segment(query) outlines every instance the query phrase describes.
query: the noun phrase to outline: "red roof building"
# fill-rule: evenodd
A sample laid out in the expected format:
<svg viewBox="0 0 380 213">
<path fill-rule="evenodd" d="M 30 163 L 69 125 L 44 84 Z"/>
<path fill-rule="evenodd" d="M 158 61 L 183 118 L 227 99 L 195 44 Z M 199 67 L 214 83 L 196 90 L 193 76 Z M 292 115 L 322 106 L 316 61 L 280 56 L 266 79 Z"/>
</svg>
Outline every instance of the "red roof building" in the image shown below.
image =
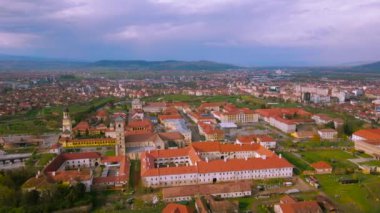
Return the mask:
<svg viewBox="0 0 380 213">
<path fill-rule="evenodd" d="M 314 168 L 317 174 L 330 174 L 332 173 L 332 169 L 333 169 L 331 165 L 326 162 L 322 161 L 319 161 L 319 162 L 312 163 L 311 166 L 312 167 Z"/>
<path fill-rule="evenodd" d="M 238 136 L 235 143 L 240 144 L 250 144 L 257 143 L 265 147 L 265 148 L 272 149 L 276 147 L 276 141 L 271 137 L 267 135 L 259 135 L 253 134 L 251 135 L 246 135 Z"/>
<path fill-rule="evenodd" d="M 141 158 L 141 175 L 145 186 L 150 187 L 154 187 L 180 185 L 191 185 L 203 183 L 211 183 L 219 181 L 232 181 L 252 179 L 291 177 L 292 175 L 293 166 L 286 160 L 278 156 L 274 153 L 258 144 L 222 144 L 218 142 L 194 142 L 190 146 L 181 149 L 167 150 L 155 150 L 142 153 Z"/>
<path fill-rule="evenodd" d="M 148 133 L 153 132 L 153 126 L 152 122 L 148 119 L 145 119 L 141 120 L 133 120 L 129 121 L 127 126 L 126 127 L 126 131 L 130 133 Z"/>
<path fill-rule="evenodd" d="M 193 213 L 194 211 L 194 209 L 188 206 L 180 204 L 173 203 L 169 203 L 162 211 L 162 213 Z"/>
</svg>

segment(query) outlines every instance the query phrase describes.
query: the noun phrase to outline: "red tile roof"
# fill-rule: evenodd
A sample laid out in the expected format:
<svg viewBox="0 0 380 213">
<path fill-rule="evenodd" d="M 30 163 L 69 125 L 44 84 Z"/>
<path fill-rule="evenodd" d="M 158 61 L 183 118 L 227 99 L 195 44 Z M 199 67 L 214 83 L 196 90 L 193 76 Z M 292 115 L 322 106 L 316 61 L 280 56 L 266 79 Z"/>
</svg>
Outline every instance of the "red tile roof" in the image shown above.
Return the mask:
<svg viewBox="0 0 380 213">
<path fill-rule="evenodd" d="M 162 211 L 162 213 L 193 213 L 194 211 L 194 209 L 188 206 L 180 204 L 173 203 L 169 203 Z"/>
<path fill-rule="evenodd" d="M 83 152 L 81 153 L 63 153 L 54 158 L 52 162 L 48 164 L 44 170 L 44 172 L 52 172 L 58 170 L 63 163 L 68 160 L 85 159 L 96 159 L 101 157 L 101 155 L 99 153 L 95 152 Z"/>
<path fill-rule="evenodd" d="M 99 110 L 96 112 L 96 116 L 100 117 L 104 117 L 108 116 L 108 112 L 105 110 Z"/>
<path fill-rule="evenodd" d="M 322 161 L 318 162 L 316 162 L 311 164 L 311 166 L 315 169 L 332 169 L 332 166 L 326 162 Z"/>
<path fill-rule="evenodd" d="M 293 167 L 289 162 L 284 159 L 277 156 L 272 152 L 258 144 L 244 144 L 240 145 L 236 144 L 222 144 L 218 142 L 196 142 L 198 143 L 193 143 L 188 147 L 180 149 L 168 150 L 159 150 L 144 152 L 141 156 L 141 176 L 152 176 L 187 173 L 205 173 L 214 172 L 235 171 L 252 170 Z M 260 158 L 213 160 L 208 162 L 202 160 L 199 156 L 198 152 L 238 152 L 241 151 L 254 151 L 262 156 L 265 155 L 265 159 Z M 155 164 L 154 160 L 158 158 L 163 158 L 184 157 L 188 156 L 193 164 L 193 166 L 184 166 L 174 167 L 154 168 Z"/>
<path fill-rule="evenodd" d="M 159 115 L 158 118 L 160 121 L 168 120 L 183 119 L 181 115 L 179 114 L 173 114 L 169 115 Z"/>
<path fill-rule="evenodd" d="M 352 134 L 366 139 L 367 140 L 380 140 L 380 129 L 364 129 L 357 131 Z"/>
<path fill-rule="evenodd" d="M 321 213 L 323 212 L 320 207 L 316 201 L 303 201 L 301 202 L 281 204 L 280 203 L 281 210 L 282 208 L 282 213 Z"/>
<path fill-rule="evenodd" d="M 288 195 L 286 195 L 280 198 L 280 202 L 281 204 L 292 203 L 296 203 L 297 201 L 292 197 Z"/>
<path fill-rule="evenodd" d="M 285 115 L 292 115 L 296 114 L 303 117 L 308 117 L 312 114 L 300 108 L 274 108 L 272 109 L 259 109 L 255 111 L 257 113 L 264 117 L 278 117 L 282 118 Z"/>
<path fill-rule="evenodd" d="M 162 192 L 163 194 L 164 199 L 166 198 L 170 198 L 186 196 L 203 195 L 208 195 L 224 193 L 229 193 L 240 192 L 251 191 L 251 185 L 250 181 L 239 181 L 235 182 L 224 183 L 212 184 L 192 185 L 186 186 L 182 186 L 166 188 L 163 188 Z"/>
<path fill-rule="evenodd" d="M 90 128 L 90 127 L 87 121 L 82 121 L 78 123 L 73 129 L 73 130 L 77 130 L 82 131 L 89 130 Z"/>
<path fill-rule="evenodd" d="M 238 140 L 242 143 L 246 143 L 248 144 L 252 143 L 267 142 L 271 142 L 276 141 L 273 138 L 267 135 L 260 135 L 252 134 L 250 135 L 246 135 L 238 136 L 237 139 Z"/>
<path fill-rule="evenodd" d="M 269 169 L 282 168 L 293 167 L 289 162 L 282 158 L 276 157 L 267 157 L 266 159 L 258 158 L 248 158 L 247 160 L 243 159 L 237 159 L 219 160 L 215 160 L 207 162 L 202 161 L 198 162 L 198 169 L 199 173 L 225 172 L 228 171 L 241 171 L 252 170 Z"/>
</svg>

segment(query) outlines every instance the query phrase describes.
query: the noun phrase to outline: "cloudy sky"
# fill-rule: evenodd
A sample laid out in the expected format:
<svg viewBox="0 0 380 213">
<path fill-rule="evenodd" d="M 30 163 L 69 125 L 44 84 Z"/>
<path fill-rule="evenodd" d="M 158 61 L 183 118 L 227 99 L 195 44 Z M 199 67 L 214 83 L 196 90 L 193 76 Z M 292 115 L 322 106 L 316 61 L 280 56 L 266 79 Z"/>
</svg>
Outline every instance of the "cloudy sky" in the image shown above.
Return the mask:
<svg viewBox="0 0 380 213">
<path fill-rule="evenodd" d="M 212 60 L 243 65 L 330 65 L 380 60 L 380 0 L 174 0 L 0 0 L 0 54 L 23 55 L 60 58 L 94 60 L 101 59 L 135 59 L 158 60 L 170 59 L 185 60 Z"/>
</svg>

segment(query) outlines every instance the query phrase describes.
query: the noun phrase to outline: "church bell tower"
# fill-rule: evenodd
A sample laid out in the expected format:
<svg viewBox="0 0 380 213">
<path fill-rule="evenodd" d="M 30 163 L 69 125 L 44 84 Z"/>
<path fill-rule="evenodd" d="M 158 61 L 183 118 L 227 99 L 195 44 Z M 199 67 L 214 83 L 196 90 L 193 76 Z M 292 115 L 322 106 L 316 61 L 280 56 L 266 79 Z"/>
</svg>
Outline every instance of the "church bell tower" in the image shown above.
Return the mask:
<svg viewBox="0 0 380 213">
<path fill-rule="evenodd" d="M 71 137 L 72 133 L 72 122 L 70 117 L 68 108 L 66 108 L 63 112 L 62 128 L 62 132 L 61 136 L 64 137 L 69 137 L 67 138 Z"/>
<path fill-rule="evenodd" d="M 125 119 L 120 116 L 115 119 L 115 124 L 116 140 L 115 151 L 116 155 L 120 156 L 121 155 L 125 155 L 126 151 L 125 142 L 125 131 L 124 133 L 125 127 Z"/>
</svg>

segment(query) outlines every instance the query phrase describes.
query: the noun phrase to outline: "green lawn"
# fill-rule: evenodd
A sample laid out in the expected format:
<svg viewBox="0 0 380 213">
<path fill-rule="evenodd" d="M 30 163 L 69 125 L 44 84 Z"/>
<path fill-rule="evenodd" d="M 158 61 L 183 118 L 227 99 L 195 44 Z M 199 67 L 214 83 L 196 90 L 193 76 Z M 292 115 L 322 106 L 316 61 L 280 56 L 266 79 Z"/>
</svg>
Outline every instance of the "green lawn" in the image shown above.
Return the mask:
<svg viewBox="0 0 380 213">
<path fill-rule="evenodd" d="M 37 163 L 37 165 L 42 167 L 44 166 L 52 159 L 56 156 L 56 154 L 48 153 L 43 153 L 39 155 L 39 159 Z"/>
<path fill-rule="evenodd" d="M 361 165 L 376 166 L 380 167 L 380 161 L 378 160 L 375 160 L 371 161 L 360 163 Z"/>
<path fill-rule="evenodd" d="M 115 150 L 113 149 L 111 150 L 106 151 L 105 156 L 115 156 Z"/>
<path fill-rule="evenodd" d="M 48 162 L 56 156 L 56 154 L 50 153 L 43 153 L 37 154 L 35 153 L 25 162 L 26 166 L 27 166 L 34 169 L 40 169 L 44 167 Z"/>
<path fill-rule="evenodd" d="M 140 160 L 131 160 L 130 169 L 129 187 L 131 190 L 142 191 L 142 188 L 140 182 L 141 178 L 140 173 L 140 164 L 141 166 Z"/>
<path fill-rule="evenodd" d="M 251 109 L 255 109 L 260 108 L 263 106 L 265 106 L 266 102 L 264 99 L 260 99 L 252 96 L 245 95 L 241 96 L 237 95 L 226 96 L 222 95 L 210 96 L 198 96 L 186 95 L 176 94 L 174 95 L 169 95 L 150 97 L 143 98 L 144 102 L 159 101 L 174 101 L 186 102 L 190 104 L 192 106 L 198 106 L 203 102 L 227 102 L 232 103 L 239 107 L 246 107 Z"/>
<path fill-rule="evenodd" d="M 292 164 L 296 167 L 295 173 L 297 174 L 301 174 L 303 170 L 304 171 L 307 170 L 312 170 L 312 168 L 305 162 L 304 161 L 293 154 L 288 152 L 281 152 L 282 156 L 285 158 Z"/>
<path fill-rule="evenodd" d="M 176 101 L 187 102 L 193 106 L 199 106 L 203 102 L 223 102 L 223 101 L 227 102 L 232 103 L 239 107 L 246 107 L 252 109 L 264 108 L 269 107 L 275 108 L 278 107 L 297 107 L 298 104 L 290 102 L 285 102 L 281 100 L 272 98 L 260 98 L 252 96 L 246 95 L 233 95 L 227 96 L 223 95 L 209 96 L 197 96 L 177 94 L 168 95 L 149 97 L 143 98 L 144 102 L 157 101 Z M 276 103 L 269 106 L 267 103 Z"/>
<path fill-rule="evenodd" d="M 303 148 L 310 149 L 324 147 L 348 147 L 350 148 L 354 146 L 353 142 L 349 141 L 315 141 L 309 140 L 311 141 L 304 142 L 300 142 L 296 143 L 296 146 L 299 148 Z"/>
<path fill-rule="evenodd" d="M 334 175 L 316 175 L 321 185 L 321 190 L 325 192 L 344 212 L 380 212 L 380 204 L 379 200 L 380 194 L 380 181 L 378 177 L 371 175 L 355 174 L 350 176 Z M 356 184 L 341 184 L 337 181 L 342 177 L 353 177 L 357 178 L 361 181 Z"/>
<path fill-rule="evenodd" d="M 354 164 L 347 160 L 351 158 L 356 158 L 356 157 L 349 153 L 341 150 L 321 150 L 319 151 L 310 151 L 302 152 L 300 153 L 304 159 L 310 163 L 312 163 L 320 161 L 325 161 L 329 163 L 335 168 L 354 168 L 357 166 Z"/>
<path fill-rule="evenodd" d="M 0 123 L 0 134 L 40 134 L 48 132 L 57 132 L 61 126 L 62 113 L 65 107 L 62 106 L 55 106 L 51 107 L 47 107 L 40 109 L 33 109 L 28 112 L 23 114 L 19 114 L 11 116 L 4 116 Z M 69 106 L 70 115 L 74 120 L 78 121 L 82 119 L 90 113 L 110 102 L 115 100 L 115 98 L 111 97 L 107 98 L 96 99 L 88 102 L 75 104 Z"/>
<path fill-rule="evenodd" d="M 239 212 L 242 212 L 247 211 L 252 209 L 252 205 L 254 201 L 255 200 L 251 197 L 240 197 L 242 198 L 237 198 L 232 200 L 237 200 L 239 203 Z"/>
</svg>

